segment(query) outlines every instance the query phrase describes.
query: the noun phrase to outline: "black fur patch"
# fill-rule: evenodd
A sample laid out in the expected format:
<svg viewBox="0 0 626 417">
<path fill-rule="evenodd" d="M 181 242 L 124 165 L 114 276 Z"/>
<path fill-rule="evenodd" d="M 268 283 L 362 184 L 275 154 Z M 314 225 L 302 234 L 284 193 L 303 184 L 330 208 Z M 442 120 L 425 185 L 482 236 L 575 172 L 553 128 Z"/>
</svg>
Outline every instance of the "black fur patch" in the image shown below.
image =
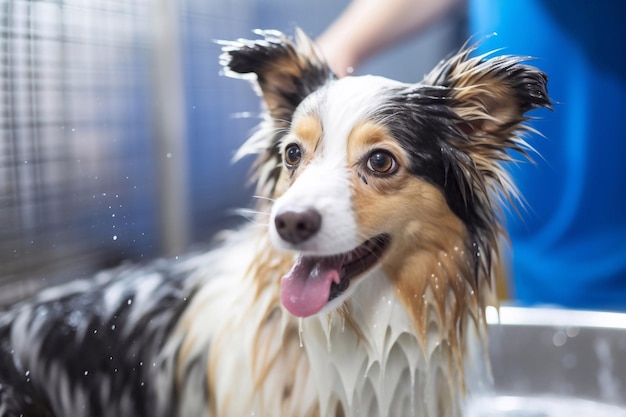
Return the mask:
<svg viewBox="0 0 626 417">
<path fill-rule="evenodd" d="M 424 86 L 417 89 L 399 90 L 395 92 L 387 105 L 375 117 L 382 120 L 392 135 L 409 155 L 410 163 L 409 169 L 412 174 L 423 179 L 436 186 L 442 191 L 451 210 L 468 226 L 484 227 L 485 219 L 481 219 L 476 210 L 471 187 L 460 173 L 459 159 L 471 167 L 471 160 L 467 157 L 459 156 L 459 151 L 450 144 L 450 137 L 466 136 L 458 127 L 460 120 L 451 108 L 450 89 Z"/>
<path fill-rule="evenodd" d="M 279 33 L 272 31 L 256 31 L 264 38 L 254 41 L 243 40 L 236 42 L 225 43 L 221 63 L 230 71 L 241 74 L 256 74 L 258 84 L 262 92 L 270 114 L 276 123 L 288 125 L 297 106 L 309 95 L 334 77 L 328 66 L 324 63 L 320 59 L 308 45 L 298 45 Z"/>
<path fill-rule="evenodd" d="M 5 405 L 7 416 L 67 416 L 69 411 L 60 406 L 60 398 L 66 397 L 83 402 L 84 415 L 95 416 L 126 415 L 153 417 L 169 415 L 169 410 L 156 410 L 158 392 L 154 375 L 162 364 L 159 353 L 191 296 L 185 289 L 189 274 L 174 263 L 159 261 L 147 267 L 124 267 L 101 274 L 89 283 L 74 283 L 56 290 L 58 295 L 45 295 L 17 306 L 11 311 L 3 313 L 5 321 L 0 327 L 0 408 Z M 176 392 L 167 393 L 171 398 L 170 407 L 175 406 Z M 25 338 L 17 347 L 16 337 Z M 107 391 L 108 401 L 100 394 Z"/>
</svg>

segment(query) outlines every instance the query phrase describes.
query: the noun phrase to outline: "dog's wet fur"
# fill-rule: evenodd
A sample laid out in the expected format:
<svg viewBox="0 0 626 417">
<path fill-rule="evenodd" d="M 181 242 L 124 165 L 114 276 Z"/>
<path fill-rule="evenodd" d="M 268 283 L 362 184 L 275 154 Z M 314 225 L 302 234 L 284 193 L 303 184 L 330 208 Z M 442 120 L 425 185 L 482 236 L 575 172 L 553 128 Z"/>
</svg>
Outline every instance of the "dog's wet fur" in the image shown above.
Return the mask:
<svg viewBox="0 0 626 417">
<path fill-rule="evenodd" d="M 513 203 L 519 197 L 502 164 L 526 153 L 527 111 L 551 105 L 546 92 L 547 75 L 514 56 L 476 56 L 474 48 L 465 48 L 442 62 L 419 83 L 408 84 L 373 76 L 336 78 L 308 38 L 298 31 L 295 42 L 277 31 L 258 31 L 258 39 L 224 42 L 221 60 L 227 74 L 249 79 L 263 98 L 265 119 L 239 152 L 258 154 L 255 175 L 259 199 L 257 220 L 232 233 L 212 251 L 175 261 L 159 261 L 140 267 L 124 267 L 100 273 L 96 277 L 50 289 L 3 312 L 0 316 L 0 417 L 87 416 L 406 416 L 460 416 L 466 392 L 466 361 L 470 332 L 484 337 L 484 309 L 493 294 L 494 274 L 500 267 L 499 244 L 504 234 L 499 211 L 502 203 Z"/>
</svg>

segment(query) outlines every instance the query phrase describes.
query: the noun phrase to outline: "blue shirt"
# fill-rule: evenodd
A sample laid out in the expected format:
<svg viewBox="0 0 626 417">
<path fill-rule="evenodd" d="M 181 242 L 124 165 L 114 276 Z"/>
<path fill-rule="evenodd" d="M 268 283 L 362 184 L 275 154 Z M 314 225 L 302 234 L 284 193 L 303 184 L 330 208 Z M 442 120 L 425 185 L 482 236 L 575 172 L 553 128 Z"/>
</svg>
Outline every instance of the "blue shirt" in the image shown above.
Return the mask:
<svg viewBox="0 0 626 417">
<path fill-rule="evenodd" d="M 531 56 L 537 58 L 531 62 L 549 75 L 548 89 L 554 104 L 554 112 L 540 110 L 531 115 L 541 118 L 530 123 L 546 137 L 532 135 L 529 142 L 541 155 L 535 157 L 536 164 L 523 164 L 511 167 L 510 171 L 527 202 L 527 208 L 521 218 L 513 212 L 506 215 L 513 246 L 513 273 L 512 290 L 514 298 L 525 304 L 548 303 L 577 308 L 611 309 L 626 310 L 626 23 L 626 2 L 618 0 L 523 0 L 470 0 L 469 12 L 470 33 L 478 42 L 495 32 L 496 36 L 489 37 L 480 44 L 480 52 L 503 48 L 499 53 Z"/>
</svg>

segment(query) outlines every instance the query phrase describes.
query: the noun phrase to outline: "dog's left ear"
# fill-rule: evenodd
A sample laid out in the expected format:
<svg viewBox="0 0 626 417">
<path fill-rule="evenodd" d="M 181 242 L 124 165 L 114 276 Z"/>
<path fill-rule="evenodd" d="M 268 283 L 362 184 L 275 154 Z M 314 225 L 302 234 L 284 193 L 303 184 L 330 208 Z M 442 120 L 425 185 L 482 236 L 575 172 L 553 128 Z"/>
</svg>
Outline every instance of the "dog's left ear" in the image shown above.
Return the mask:
<svg viewBox="0 0 626 417">
<path fill-rule="evenodd" d="M 334 77 L 329 67 L 319 56 L 316 52 L 313 41 L 300 30 L 296 29 L 294 42 L 280 32 L 271 30 L 254 31 L 263 38 L 255 40 L 240 40 L 232 42 L 223 42 L 223 54 L 221 58 L 221 64 L 225 67 L 227 74 L 255 74 L 257 82 L 268 111 L 276 128 L 286 127 L 290 123 L 293 113 L 300 102 L 314 91 Z"/>
<path fill-rule="evenodd" d="M 464 49 L 447 61 L 443 61 L 424 79 L 423 84 L 437 87 L 444 90 L 451 110 L 458 116 L 457 127 L 466 134 L 469 141 L 463 149 L 468 155 L 490 159 L 508 159 L 502 152 L 511 149 L 524 152 L 525 143 L 516 135 L 519 130 L 529 129 L 523 124 L 529 117 L 525 115 L 530 110 L 542 107 L 552 108 L 547 92 L 547 75 L 536 68 L 522 63 L 530 58 L 506 55 L 489 58 L 489 54 L 472 57 L 475 47 Z"/>
</svg>

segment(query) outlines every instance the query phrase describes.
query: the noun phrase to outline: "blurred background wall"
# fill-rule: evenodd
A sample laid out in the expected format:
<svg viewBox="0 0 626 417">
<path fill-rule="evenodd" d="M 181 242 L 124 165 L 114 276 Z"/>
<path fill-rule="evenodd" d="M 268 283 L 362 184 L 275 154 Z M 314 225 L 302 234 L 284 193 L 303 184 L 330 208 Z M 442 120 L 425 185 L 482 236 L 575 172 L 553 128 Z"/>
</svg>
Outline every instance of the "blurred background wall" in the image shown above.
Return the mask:
<svg viewBox="0 0 626 417">
<path fill-rule="evenodd" d="M 83 277 L 126 260 L 144 261 L 161 256 L 171 256 L 208 243 L 215 231 L 241 222 L 232 209 L 249 205 L 252 187 L 245 185 L 250 159 L 231 165 L 234 152 L 258 121 L 259 101 L 245 82 L 221 77 L 218 62 L 220 51 L 214 40 L 253 36 L 252 28 L 275 28 L 291 34 L 297 25 L 314 38 L 349 4 L 347 0 L 312 0 L 297 2 L 286 0 L 0 0 L 0 304 L 5 304 L 56 282 Z M 363 66 L 358 73 L 375 73 L 406 81 L 418 81 L 442 58 L 464 42 L 464 16 L 454 16 Z"/>
</svg>

